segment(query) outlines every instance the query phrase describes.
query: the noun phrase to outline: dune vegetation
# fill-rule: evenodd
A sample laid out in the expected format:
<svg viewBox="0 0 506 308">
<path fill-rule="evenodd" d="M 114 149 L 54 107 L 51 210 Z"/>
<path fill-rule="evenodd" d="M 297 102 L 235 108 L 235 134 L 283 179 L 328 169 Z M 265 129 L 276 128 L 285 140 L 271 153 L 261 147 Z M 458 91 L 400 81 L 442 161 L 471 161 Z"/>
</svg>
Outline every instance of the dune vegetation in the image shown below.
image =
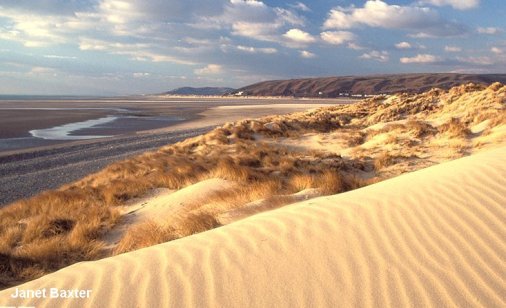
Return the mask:
<svg viewBox="0 0 506 308">
<path fill-rule="evenodd" d="M 453 88 L 448 91 L 436 89 L 420 94 L 402 94 L 368 99 L 351 105 L 340 105 L 281 116 L 272 116 L 226 124 L 206 134 L 113 164 L 98 172 L 54 191 L 49 191 L 28 199 L 18 201 L 0 210 L 0 288 L 14 285 L 40 276 L 80 261 L 93 260 L 173 240 L 211 229 L 258 212 L 276 208 L 302 199 L 345 192 L 401 174 L 498 146 L 506 141 L 506 86 L 495 84 L 488 87 L 470 84 Z M 128 218 L 135 214 L 131 206 L 157 189 L 163 188 L 168 196 L 209 179 L 219 179 L 231 184 L 227 188 L 211 192 L 203 199 L 196 198 L 166 217 L 162 215 L 143 216 L 133 222 Z M 119 234 L 112 243 L 109 236 L 115 232 Z M 169 202 L 164 206 L 169 208 L 178 206 Z M 202 193 L 196 189 L 194 195 Z"/>
</svg>

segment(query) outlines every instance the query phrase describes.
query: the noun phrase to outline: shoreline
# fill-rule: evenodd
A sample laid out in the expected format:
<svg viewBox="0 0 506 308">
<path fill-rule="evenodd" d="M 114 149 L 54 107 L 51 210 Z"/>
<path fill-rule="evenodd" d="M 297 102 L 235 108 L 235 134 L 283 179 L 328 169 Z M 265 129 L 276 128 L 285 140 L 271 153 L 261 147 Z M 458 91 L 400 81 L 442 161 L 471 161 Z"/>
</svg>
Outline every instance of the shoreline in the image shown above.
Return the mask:
<svg viewBox="0 0 506 308">
<path fill-rule="evenodd" d="M 170 98 L 152 101 L 147 98 L 140 100 L 133 98 L 129 100 L 61 101 L 0 101 L 0 143 L 5 143 L 0 149 L 0 157 L 4 153 L 37 147 L 72 142 L 76 140 L 45 140 L 33 139 L 32 131 L 45 131 L 72 124 L 89 121 L 111 116 L 119 119 L 110 127 L 94 127 L 86 130 L 91 135 L 118 137 L 122 135 L 182 128 L 188 129 L 200 126 L 199 120 L 205 118 L 209 125 L 216 125 L 229 121 L 233 121 L 246 116 L 254 117 L 271 114 L 258 109 L 271 109 L 274 114 L 279 114 L 278 108 L 283 114 L 321 106 L 356 102 L 352 100 L 306 100 L 302 101 L 287 98 L 255 100 L 244 99 L 232 99 L 194 98 L 186 97 L 184 101 L 175 100 Z M 232 113 L 235 108 L 239 110 L 231 117 L 220 112 L 222 107 L 227 107 L 226 114 Z M 135 124 L 128 120 L 128 116 L 138 117 Z M 163 123 L 166 119 L 179 119 L 170 123 Z M 222 120 L 210 121 L 213 116 Z M 72 135 L 82 135 L 82 130 Z"/>
<path fill-rule="evenodd" d="M 100 170 L 108 164 L 170 144 L 203 134 L 222 124 L 244 119 L 276 114 L 280 115 L 325 106 L 325 104 L 284 104 L 262 105 L 253 105 L 227 106 L 216 106 L 207 108 L 202 112 L 192 113 L 190 119 L 165 127 L 96 139 L 65 141 L 47 145 L 7 151 L 0 151 L 0 208 L 20 199 L 31 197 L 43 191 L 57 188 Z"/>
<path fill-rule="evenodd" d="M 197 128 L 193 130 L 178 130 L 171 133 L 158 133 L 139 135 L 130 135 L 119 137 L 107 138 L 107 140 L 87 140 L 80 142 L 60 144 L 55 147 L 49 146 L 27 149 L 19 152 L 15 151 L 0 154 L 0 204 L 1 208 L 17 200 L 30 197 L 48 189 L 56 189 L 61 186 L 79 179 L 87 175 L 98 171 L 110 163 L 166 145 L 205 133 L 215 126 Z"/>
</svg>

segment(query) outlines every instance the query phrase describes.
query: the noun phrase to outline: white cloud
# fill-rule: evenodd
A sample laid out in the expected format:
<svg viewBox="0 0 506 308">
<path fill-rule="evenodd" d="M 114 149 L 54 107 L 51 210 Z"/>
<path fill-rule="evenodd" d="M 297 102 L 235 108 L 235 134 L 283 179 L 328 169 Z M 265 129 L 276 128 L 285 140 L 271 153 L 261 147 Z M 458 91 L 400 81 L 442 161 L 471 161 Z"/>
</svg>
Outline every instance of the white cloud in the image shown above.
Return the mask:
<svg viewBox="0 0 506 308">
<path fill-rule="evenodd" d="M 301 50 L 303 51 L 300 51 L 300 56 L 303 58 L 311 59 L 309 58 L 315 58 L 316 56 L 315 54 L 305 50 Z"/>
<path fill-rule="evenodd" d="M 400 59 L 400 62 L 404 64 L 419 63 L 423 63 L 427 64 L 440 62 L 442 61 L 440 57 L 434 55 L 426 54 L 418 54 L 417 56 L 413 57 L 404 57 Z"/>
<path fill-rule="evenodd" d="M 271 42 L 279 41 L 279 30 L 283 27 L 284 23 L 280 22 L 276 22 L 272 23 L 268 22 L 264 23 L 254 23 L 242 21 L 236 21 L 231 25 L 232 29 L 231 35 L 246 37 L 252 39 L 263 41 L 273 41 Z"/>
<path fill-rule="evenodd" d="M 213 41 L 209 39 L 205 39 L 190 37 L 186 37 L 181 40 L 184 42 L 191 45 L 200 45 L 198 46 L 207 45 L 211 45 L 214 43 Z"/>
<path fill-rule="evenodd" d="M 232 29 L 231 34 L 237 36 L 241 36 L 256 40 L 278 42 L 282 34 L 286 31 L 286 27 L 295 26 L 302 27 L 305 23 L 305 19 L 294 12 L 286 9 L 274 7 L 270 7 L 260 1 L 251 1 L 233 0 L 225 7 L 225 11 L 221 16 L 208 18 L 200 18 L 199 27 L 206 29 L 213 26 L 219 29 Z"/>
<path fill-rule="evenodd" d="M 307 44 L 315 42 L 316 40 L 312 35 L 306 32 L 296 28 L 294 28 L 289 30 L 282 36 L 287 39 L 296 43 Z"/>
<path fill-rule="evenodd" d="M 421 3 L 430 4 L 437 6 L 451 6 L 456 9 L 463 10 L 472 9 L 478 7 L 480 3 L 480 0 L 422 0 Z"/>
<path fill-rule="evenodd" d="M 142 72 L 136 72 L 131 75 L 135 78 L 145 78 L 150 76 L 151 75 L 150 73 Z"/>
<path fill-rule="evenodd" d="M 457 58 L 459 62 L 470 64 L 484 66 L 488 66 L 493 65 L 498 63 L 498 61 L 486 56 L 478 56 L 476 57 L 459 57 Z"/>
<path fill-rule="evenodd" d="M 104 51 L 112 54 L 123 55 L 127 56 L 133 60 L 140 61 L 165 62 L 169 62 L 181 64 L 192 65 L 196 64 L 195 62 L 167 54 L 154 52 L 149 44 L 137 43 L 122 43 L 111 41 L 106 41 L 90 38 L 80 38 L 79 45 L 79 49 L 93 51 Z"/>
<path fill-rule="evenodd" d="M 349 49 L 358 50 L 363 50 L 366 48 L 354 42 L 349 42 L 347 45 L 347 46 Z"/>
<path fill-rule="evenodd" d="M 134 49 L 139 50 L 139 49 L 148 48 L 149 46 L 148 44 L 134 43 L 122 43 L 111 41 L 100 40 L 91 38 L 80 38 L 79 45 L 80 50 L 91 50 L 98 51 L 109 50 L 122 51 L 126 51 Z"/>
<path fill-rule="evenodd" d="M 334 45 L 338 45 L 355 40 L 356 39 L 355 35 L 351 32 L 345 31 L 325 31 L 320 34 L 321 39 L 327 43 Z"/>
<path fill-rule="evenodd" d="M 324 23 L 324 29 L 348 29 L 352 28 L 356 26 L 361 22 L 355 20 L 352 15 L 346 13 L 347 10 L 339 7 L 339 8 L 331 10 L 329 14 L 328 18 Z"/>
<path fill-rule="evenodd" d="M 85 36 L 101 40 L 126 41 L 118 37 L 129 38 L 130 42 L 151 41 L 152 46 L 170 53 L 168 46 L 179 46 L 171 49 L 182 52 L 189 49 L 177 44 L 193 34 L 197 36 L 207 32 L 211 37 L 207 46 L 219 49 L 216 37 L 219 30 L 227 31 L 231 34 L 257 40 L 283 42 L 283 35 L 287 29 L 304 26 L 305 19 L 292 10 L 268 6 L 263 1 L 239 0 L 197 0 L 193 1 L 177 0 L 172 1 L 158 0 L 99 0 L 66 1 L 56 0 L 33 1 L 25 0 L 1 0 L 0 19 L 6 18 L 8 27 L 0 30 L 0 39 L 20 42 L 28 47 L 40 47 L 74 42 L 76 37 Z M 302 3 L 295 3 L 298 11 L 305 11 L 307 7 Z M 161 52 L 152 50 L 153 54 Z"/>
<path fill-rule="evenodd" d="M 61 59 L 65 60 L 70 59 L 77 59 L 77 57 L 75 56 L 70 56 L 54 55 L 45 55 L 42 57 L 52 59 Z"/>
<path fill-rule="evenodd" d="M 368 0 L 363 7 L 350 7 L 346 8 L 340 7 L 331 10 L 326 21 L 323 25 L 325 29 L 349 29 L 365 25 L 366 26 L 390 29 L 396 29 L 414 31 L 418 36 L 435 37 L 455 36 L 460 35 L 466 32 L 465 27 L 455 22 L 445 20 L 434 10 L 426 7 L 391 5 L 381 0 Z"/>
<path fill-rule="evenodd" d="M 304 26 L 306 22 L 304 17 L 303 17 L 292 11 L 280 8 L 275 8 L 273 9 L 276 14 L 278 21 L 279 22 L 285 25 L 291 25 Z"/>
<path fill-rule="evenodd" d="M 395 43 L 395 47 L 398 49 L 411 49 L 412 47 L 412 45 L 408 42 L 400 42 L 396 44 Z"/>
<path fill-rule="evenodd" d="M 447 52 L 461 52 L 462 50 L 463 49 L 457 46 L 445 46 L 444 50 Z"/>
<path fill-rule="evenodd" d="M 41 15 L 56 16 L 62 16 L 64 15 L 71 16 L 77 11 L 81 11 L 87 9 L 89 6 L 94 4 L 92 0 L 72 1 L 50 0 L 37 1 L 29 0 L 2 0 L 0 3 L 3 9 L 14 9 L 18 10 L 22 12 L 31 12 L 36 13 Z"/>
<path fill-rule="evenodd" d="M 162 22 L 166 21 L 177 22 L 187 22 L 198 17 L 214 17 L 223 14 L 226 5 L 230 2 L 236 1 L 218 0 L 201 0 L 185 1 L 177 0 L 173 1 L 155 0 L 146 1 L 144 0 L 101 0 L 98 6 L 99 11 L 103 17 L 111 23 L 120 25 L 123 24 L 131 24 L 141 20 L 147 22 L 146 17 L 149 17 L 149 21 L 154 22 Z"/>
<path fill-rule="evenodd" d="M 478 29 L 477 27 L 477 32 L 481 34 L 485 34 L 494 35 L 499 33 L 502 32 L 502 29 L 495 27 L 479 27 Z"/>
<path fill-rule="evenodd" d="M 230 0 L 230 3 L 235 4 L 245 5 L 255 7 L 263 7 L 267 6 L 261 1 L 259 0 Z"/>
<path fill-rule="evenodd" d="M 254 23 L 238 21 L 232 24 L 232 29 L 231 34 L 237 36 L 241 36 L 250 38 L 258 40 L 271 41 L 275 41 L 276 31 L 277 33 L 278 26 L 274 24 L 264 23 Z"/>
<path fill-rule="evenodd" d="M 238 45 L 237 47 L 236 45 L 237 50 L 245 52 L 254 54 L 258 53 L 269 54 L 274 54 L 278 52 L 279 51 L 275 48 L 261 48 L 249 46 Z"/>
<path fill-rule="evenodd" d="M 53 68 L 37 66 L 36 66 L 32 68 L 31 69 L 29 73 L 30 74 L 53 74 L 57 73 L 57 70 Z"/>
<path fill-rule="evenodd" d="M 70 1 L 54 0 L 0 0 L 0 40 L 14 41 L 29 47 L 41 47 L 57 45 L 65 45 L 60 49 L 52 47 L 52 53 L 65 55 L 73 49 L 79 57 L 79 64 L 67 62 L 71 70 L 93 70 L 84 66 L 91 57 L 107 57 L 106 54 L 119 55 L 118 61 L 130 60 L 152 62 L 162 62 L 195 66 L 188 68 L 202 74 L 210 74 L 218 70 L 216 66 L 207 66 L 208 62 L 226 67 L 228 71 L 241 68 L 244 75 L 253 76 L 253 74 L 267 76 L 275 63 L 274 57 L 263 56 L 279 53 L 282 47 L 306 49 L 308 44 L 316 42 L 320 39 L 305 31 L 306 19 L 302 16 L 308 9 L 301 1 L 292 8 L 283 3 L 284 8 L 273 6 L 264 1 L 220 0 L 149 0 L 74 0 Z M 295 70 L 285 61 L 280 61 L 279 76 Z M 107 71 L 120 64 L 116 62 L 97 68 L 98 71 Z M 128 70 L 148 65 L 143 63 L 137 63 L 132 66 L 127 65 L 119 70 Z M 50 60 L 63 58 L 50 57 L 46 62 L 62 66 L 62 61 Z M 255 41 L 273 42 L 272 47 Z M 125 78 L 133 78 L 134 71 L 130 71 Z M 50 53 L 44 49 L 33 53 Z M 221 40 L 222 35 L 228 37 L 226 42 Z M 293 52 L 285 54 L 294 56 Z M 223 52 L 229 53 L 224 57 Z M 230 81 L 237 84 L 237 80 Z"/>
<path fill-rule="evenodd" d="M 491 52 L 493 52 L 495 54 L 502 54 L 504 51 L 501 49 L 497 47 L 493 47 L 491 48 Z"/>
<path fill-rule="evenodd" d="M 378 51 L 374 50 L 367 53 L 362 54 L 359 58 L 364 59 L 371 60 L 375 60 L 381 62 L 387 62 L 389 59 L 389 53 L 386 51 Z"/>
<path fill-rule="evenodd" d="M 301 2 L 297 2 L 294 4 L 288 5 L 291 7 L 298 10 L 305 12 L 310 12 L 311 10 L 307 5 Z"/>
<path fill-rule="evenodd" d="M 214 75 L 219 74 L 223 72 L 223 68 L 221 65 L 215 64 L 208 64 L 206 67 L 198 69 L 195 69 L 194 72 L 197 75 Z"/>
<path fill-rule="evenodd" d="M 93 23 L 86 21 L 79 21 L 79 16 L 53 16 L 49 17 L 45 15 L 41 15 L 31 12 L 21 11 L 0 7 L 0 19 L 5 19 L 9 21 L 0 31 L 0 39 L 13 41 L 21 43 L 26 47 L 42 47 L 61 44 L 65 43 L 69 41 L 69 32 L 77 30 L 82 30 L 91 29 Z"/>
<path fill-rule="evenodd" d="M 140 61 L 163 62 L 167 62 L 188 65 L 196 65 L 196 63 L 192 61 L 179 58 L 175 56 L 148 51 L 126 51 L 124 52 L 115 52 L 118 54 L 122 54 L 126 55 L 131 56 L 132 59 Z"/>
</svg>

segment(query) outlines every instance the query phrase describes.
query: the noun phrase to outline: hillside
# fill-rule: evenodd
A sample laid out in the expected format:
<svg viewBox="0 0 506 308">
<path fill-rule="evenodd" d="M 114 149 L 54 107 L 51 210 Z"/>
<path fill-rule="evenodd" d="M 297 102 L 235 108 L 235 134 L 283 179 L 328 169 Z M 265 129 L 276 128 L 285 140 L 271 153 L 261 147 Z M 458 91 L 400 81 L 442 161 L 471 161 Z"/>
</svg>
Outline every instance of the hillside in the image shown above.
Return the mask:
<svg viewBox="0 0 506 308">
<path fill-rule="evenodd" d="M 469 83 L 473 83 L 483 85 L 488 85 L 494 82 L 506 83 L 506 74 L 489 74 L 485 75 L 469 74 L 459 74 L 443 73 L 441 74 L 407 74 L 385 75 L 357 76 L 330 77 L 267 81 L 254 84 L 238 89 L 235 93 L 242 93 L 243 96 L 285 96 L 308 97 L 335 97 L 351 95 L 366 95 L 389 94 L 402 92 L 421 93 L 434 88 L 449 89 L 455 86 Z"/>
<path fill-rule="evenodd" d="M 223 95 L 231 92 L 235 90 L 233 88 L 221 87 L 202 87 L 198 88 L 192 87 L 182 87 L 163 93 L 165 95 L 191 95 L 206 96 Z"/>
</svg>

